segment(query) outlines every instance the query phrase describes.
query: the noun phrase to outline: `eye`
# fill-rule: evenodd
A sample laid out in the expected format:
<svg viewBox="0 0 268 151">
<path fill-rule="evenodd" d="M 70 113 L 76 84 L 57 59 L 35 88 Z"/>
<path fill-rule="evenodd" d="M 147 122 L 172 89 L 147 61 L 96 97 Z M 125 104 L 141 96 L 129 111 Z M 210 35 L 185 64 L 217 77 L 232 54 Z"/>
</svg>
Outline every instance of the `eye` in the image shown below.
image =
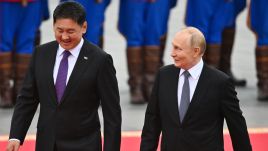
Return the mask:
<svg viewBox="0 0 268 151">
<path fill-rule="evenodd" d="M 68 30 L 68 32 L 67 30 L 68 34 L 72 34 L 76 32 L 73 30 Z"/>
<path fill-rule="evenodd" d="M 60 29 L 55 30 L 59 33 L 63 33 L 64 31 L 61 29 Z"/>
<path fill-rule="evenodd" d="M 174 48 L 174 50 L 181 51 L 182 51 L 182 48 L 177 46 L 173 46 Z"/>
</svg>

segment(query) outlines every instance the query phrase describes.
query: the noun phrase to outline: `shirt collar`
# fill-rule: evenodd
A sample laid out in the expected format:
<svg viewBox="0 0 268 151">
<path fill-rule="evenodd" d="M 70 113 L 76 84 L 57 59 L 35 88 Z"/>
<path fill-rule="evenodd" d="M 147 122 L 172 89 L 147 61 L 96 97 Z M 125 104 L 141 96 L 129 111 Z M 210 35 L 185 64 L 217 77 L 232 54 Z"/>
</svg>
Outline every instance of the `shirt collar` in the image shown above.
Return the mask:
<svg viewBox="0 0 268 151">
<path fill-rule="evenodd" d="M 78 45 L 72 49 L 69 50 L 72 56 L 73 56 L 77 58 L 83 45 L 84 41 L 84 40 L 82 37 Z M 61 56 L 65 50 L 66 49 L 62 48 L 59 44 L 59 47 L 57 53 L 57 57 Z"/>
<path fill-rule="evenodd" d="M 200 75 L 202 71 L 202 67 L 203 69 L 204 63 L 202 59 L 197 63 L 197 64 L 188 70 L 188 71 L 193 79 L 197 79 Z M 186 69 L 181 69 L 180 72 L 180 77 L 182 75 L 185 70 Z"/>
</svg>

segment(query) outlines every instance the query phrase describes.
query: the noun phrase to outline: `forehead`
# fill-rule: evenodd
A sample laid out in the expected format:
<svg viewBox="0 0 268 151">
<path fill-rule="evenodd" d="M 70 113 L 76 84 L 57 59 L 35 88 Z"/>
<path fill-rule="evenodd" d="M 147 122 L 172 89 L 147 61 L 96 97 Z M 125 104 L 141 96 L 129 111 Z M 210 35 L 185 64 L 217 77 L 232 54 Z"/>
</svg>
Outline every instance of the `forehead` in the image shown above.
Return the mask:
<svg viewBox="0 0 268 151">
<path fill-rule="evenodd" d="M 54 26 L 58 26 L 57 27 L 59 26 L 66 27 L 79 26 L 79 24 L 75 21 L 73 19 L 67 18 L 60 18 L 55 21 Z"/>
<path fill-rule="evenodd" d="M 181 45 L 185 45 L 189 44 L 190 34 L 186 32 L 178 32 L 175 36 L 173 40 L 173 44 Z"/>
</svg>

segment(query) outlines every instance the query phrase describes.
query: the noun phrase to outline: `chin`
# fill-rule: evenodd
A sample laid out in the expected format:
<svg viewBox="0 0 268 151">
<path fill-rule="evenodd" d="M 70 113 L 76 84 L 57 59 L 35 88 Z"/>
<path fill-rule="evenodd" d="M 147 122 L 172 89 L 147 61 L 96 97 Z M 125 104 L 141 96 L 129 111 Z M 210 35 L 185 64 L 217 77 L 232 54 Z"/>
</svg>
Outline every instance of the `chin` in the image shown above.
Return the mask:
<svg viewBox="0 0 268 151">
<path fill-rule="evenodd" d="M 61 44 L 61 47 L 65 49 L 71 49 L 71 45 L 69 45 Z"/>
<path fill-rule="evenodd" d="M 178 68 L 181 68 L 181 66 L 175 63 L 174 66 Z"/>
</svg>

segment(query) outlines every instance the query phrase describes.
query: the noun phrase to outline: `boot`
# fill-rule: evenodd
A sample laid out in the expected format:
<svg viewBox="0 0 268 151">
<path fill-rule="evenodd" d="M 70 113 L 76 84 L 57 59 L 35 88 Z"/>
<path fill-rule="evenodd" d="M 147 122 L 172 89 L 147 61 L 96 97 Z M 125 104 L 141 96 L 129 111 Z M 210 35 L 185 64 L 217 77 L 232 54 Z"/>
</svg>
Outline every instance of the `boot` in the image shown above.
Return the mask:
<svg viewBox="0 0 268 151">
<path fill-rule="evenodd" d="M 246 80 L 244 79 L 237 79 L 233 74 L 231 70 L 231 57 L 233 46 L 235 33 L 235 29 L 233 28 L 225 28 L 223 31 L 222 36 L 221 53 L 220 58 L 220 62 L 219 69 L 224 72 L 231 77 L 232 80 L 235 86 L 239 86 L 244 87 L 246 86 Z"/>
<path fill-rule="evenodd" d="M 127 58 L 128 68 L 129 78 L 128 83 L 130 87 L 130 91 L 131 103 L 134 104 L 141 104 L 145 103 L 145 100 L 143 96 L 142 89 L 143 72 L 143 68 L 142 49 L 141 47 L 128 47 L 127 50 Z"/>
<path fill-rule="evenodd" d="M 12 56 L 11 52 L 7 52 L 7 53 L 0 52 L 0 107 L 3 108 L 8 108 L 13 107 L 12 94 L 12 89 L 14 84 L 12 78 Z"/>
<path fill-rule="evenodd" d="M 218 44 L 208 44 L 207 46 L 207 50 L 205 52 L 204 57 L 203 55 L 204 62 L 213 67 L 219 69 L 220 53 L 220 45 Z"/>
<path fill-rule="evenodd" d="M 258 96 L 258 100 L 261 101 L 268 101 L 268 46 L 260 46 L 262 47 L 257 47 L 255 52 L 256 60 L 257 78 Z"/>
<path fill-rule="evenodd" d="M 29 63 L 30 63 L 31 55 L 29 54 L 16 54 L 15 57 L 15 65 L 16 63 L 15 68 L 14 84 L 15 82 L 14 89 L 14 94 L 13 98 L 15 98 L 12 100 L 16 100 L 17 95 L 18 95 L 23 83 L 23 81 L 25 77 L 28 67 Z"/>
<path fill-rule="evenodd" d="M 159 65 L 161 68 L 164 64 L 164 59 L 163 61 L 164 57 L 164 54 L 166 45 L 167 35 L 166 34 L 160 37 L 160 57 L 159 61 L 160 61 Z"/>
<path fill-rule="evenodd" d="M 144 51 L 144 62 L 145 60 L 144 67 L 145 74 L 144 81 L 144 96 L 146 101 L 148 101 L 151 94 L 152 89 L 155 79 L 155 77 L 160 65 L 160 47 L 156 46 L 145 46 Z"/>
</svg>

